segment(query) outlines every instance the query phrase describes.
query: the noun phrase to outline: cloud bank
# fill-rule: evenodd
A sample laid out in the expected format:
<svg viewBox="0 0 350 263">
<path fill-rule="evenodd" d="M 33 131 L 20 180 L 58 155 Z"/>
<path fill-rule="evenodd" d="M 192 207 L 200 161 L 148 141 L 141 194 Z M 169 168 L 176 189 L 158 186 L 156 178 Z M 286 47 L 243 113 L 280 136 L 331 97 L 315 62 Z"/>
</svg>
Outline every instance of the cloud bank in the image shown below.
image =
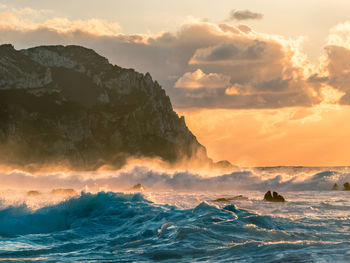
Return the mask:
<svg viewBox="0 0 350 263">
<path fill-rule="evenodd" d="M 217 24 L 191 18 L 187 21 L 175 32 L 164 32 L 157 34 L 124 34 L 119 23 L 95 18 L 84 20 L 71 20 L 67 18 L 50 16 L 50 10 L 16 9 L 4 6 L 0 7 L 0 43 L 13 43 L 16 48 L 25 48 L 38 45 L 71 44 L 83 45 L 94 49 L 113 63 L 123 67 L 130 67 L 142 72 L 150 72 L 167 91 L 175 107 L 184 109 L 192 108 L 266 109 L 301 106 L 310 107 L 324 102 L 350 104 L 350 32 L 350 23 L 343 23 L 331 29 L 321 64 L 313 66 L 302 51 L 303 38 L 292 39 L 286 37 L 258 32 L 245 25 Z M 259 18 L 263 15 L 246 11 L 233 11 L 236 20 Z M 333 92 L 324 92 L 324 87 L 331 87 L 336 94 L 344 94 L 336 101 L 328 98 Z"/>
<path fill-rule="evenodd" d="M 121 31 L 121 25 L 117 22 L 110 22 L 103 19 L 98 19 L 94 18 L 85 20 L 70 20 L 66 18 L 59 17 L 55 17 L 47 19 L 40 19 L 50 12 L 50 10 L 37 10 L 30 8 L 24 8 L 20 9 L 12 8 L 8 8 L 4 5 L 0 7 L 0 30 L 7 31 L 15 31 L 22 32 L 46 30 L 52 31 L 61 34 L 67 34 L 79 31 L 88 34 L 98 36 L 117 36 Z"/>
</svg>

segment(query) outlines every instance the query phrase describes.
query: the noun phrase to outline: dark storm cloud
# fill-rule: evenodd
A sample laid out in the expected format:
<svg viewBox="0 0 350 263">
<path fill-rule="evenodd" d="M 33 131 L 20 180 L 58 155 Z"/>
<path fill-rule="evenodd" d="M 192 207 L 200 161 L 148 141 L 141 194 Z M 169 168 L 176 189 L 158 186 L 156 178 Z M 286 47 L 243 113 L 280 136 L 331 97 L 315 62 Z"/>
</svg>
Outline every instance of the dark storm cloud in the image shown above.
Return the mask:
<svg viewBox="0 0 350 263">
<path fill-rule="evenodd" d="M 239 20 L 237 21 L 246 20 L 257 20 L 262 19 L 264 15 L 260 13 L 253 12 L 249 10 L 232 10 L 230 13 L 229 19 L 232 20 Z"/>
<path fill-rule="evenodd" d="M 264 92 L 268 91 L 275 92 L 282 92 L 288 90 L 288 89 L 290 86 L 291 79 L 285 79 L 278 78 L 270 80 L 266 81 L 263 81 L 257 84 L 255 88 L 258 91 Z"/>
</svg>

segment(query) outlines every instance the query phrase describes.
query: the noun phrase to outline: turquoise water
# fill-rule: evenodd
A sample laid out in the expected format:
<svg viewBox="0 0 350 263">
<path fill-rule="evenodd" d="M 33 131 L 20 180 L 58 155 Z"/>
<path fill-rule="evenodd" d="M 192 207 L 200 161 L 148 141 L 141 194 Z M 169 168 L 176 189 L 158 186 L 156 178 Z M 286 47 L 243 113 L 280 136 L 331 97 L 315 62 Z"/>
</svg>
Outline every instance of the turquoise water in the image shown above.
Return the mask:
<svg viewBox="0 0 350 263">
<path fill-rule="evenodd" d="M 0 214 L 0 259 L 4 261 L 75 262 L 148 262 L 152 261 L 173 262 L 350 262 L 350 192 L 344 191 L 312 190 L 299 189 L 312 182 L 318 186 L 325 184 L 325 176 L 331 187 L 335 179 L 340 184 L 346 177 L 343 172 L 330 173 L 321 172 L 304 179 L 305 185 L 298 181 L 282 181 L 272 186 L 284 190 L 283 194 L 288 202 L 284 203 L 269 203 L 262 200 L 264 190 L 247 189 L 191 191 L 179 190 L 148 191 L 143 194 L 139 193 L 112 192 L 82 193 L 70 198 L 48 202 L 49 194 L 30 198 L 20 201 L 8 201 L 3 193 Z M 242 198 L 231 202 L 221 203 L 211 202 L 218 197 L 227 197 L 242 193 Z M 261 184 L 270 182 L 271 178 L 267 181 L 262 180 Z M 40 205 L 33 206 L 35 199 Z M 285 187 L 289 183 L 289 190 Z"/>
</svg>

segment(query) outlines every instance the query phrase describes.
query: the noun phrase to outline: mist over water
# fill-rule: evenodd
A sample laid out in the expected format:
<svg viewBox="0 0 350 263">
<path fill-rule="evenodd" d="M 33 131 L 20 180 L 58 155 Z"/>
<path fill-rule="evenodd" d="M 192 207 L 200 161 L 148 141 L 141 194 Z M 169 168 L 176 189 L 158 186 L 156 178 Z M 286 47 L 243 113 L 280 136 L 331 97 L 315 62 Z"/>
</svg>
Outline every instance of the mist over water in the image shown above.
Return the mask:
<svg viewBox="0 0 350 263">
<path fill-rule="evenodd" d="M 11 171 L 1 173 L 0 216 L 0 260 L 36 261 L 145 262 L 153 261 L 176 262 L 181 260 L 187 262 L 321 262 L 348 262 L 350 258 L 350 230 L 350 191 L 341 191 L 343 183 L 350 180 L 349 167 L 310 168 L 306 167 L 245 168 L 223 173 L 219 171 L 192 171 L 168 170 L 146 166 L 129 166 L 123 170 L 114 171 L 38 173 Z M 286 198 L 287 203 L 270 203 L 262 200 L 266 190 L 276 190 Z M 52 189 L 75 189 L 76 194 L 53 194 Z M 140 182 L 147 190 L 141 193 L 132 192 L 129 188 Z M 239 196 L 230 202 L 212 202 L 218 198 Z M 339 185 L 339 191 L 329 191 L 335 182 Z M 35 195 L 28 195 L 28 190 L 37 191 Z"/>
<path fill-rule="evenodd" d="M 142 166 L 135 166 L 129 166 L 121 170 L 111 171 L 81 172 L 30 173 L 17 170 L 5 172 L 0 172 L 0 179 L 2 183 L 0 189 L 19 189 L 24 190 L 62 188 L 73 188 L 78 191 L 87 190 L 95 192 L 102 190 L 114 190 L 123 191 L 138 183 L 142 183 L 147 189 L 154 191 L 174 190 L 179 191 L 212 191 L 245 190 L 259 190 L 264 191 L 270 189 L 274 189 L 286 191 L 305 191 L 330 190 L 333 184 L 336 183 L 341 186 L 346 182 L 350 180 L 350 167 L 270 167 L 248 168 L 236 168 L 232 171 L 209 170 L 175 170 L 155 168 L 146 165 Z"/>
</svg>

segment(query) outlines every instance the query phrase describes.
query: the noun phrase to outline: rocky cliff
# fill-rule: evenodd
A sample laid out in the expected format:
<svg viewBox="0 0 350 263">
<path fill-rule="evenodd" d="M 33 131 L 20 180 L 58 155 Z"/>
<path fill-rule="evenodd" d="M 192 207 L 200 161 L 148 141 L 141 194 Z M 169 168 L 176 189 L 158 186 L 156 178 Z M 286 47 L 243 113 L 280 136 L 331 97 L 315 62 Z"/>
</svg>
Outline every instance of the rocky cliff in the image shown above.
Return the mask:
<svg viewBox="0 0 350 263">
<path fill-rule="evenodd" d="M 125 163 L 127 157 L 159 157 L 168 162 L 183 160 L 199 159 L 210 162 L 205 149 L 187 127 L 183 117 L 179 117 L 173 110 L 169 97 L 157 82 L 153 81 L 149 73 L 144 75 L 131 69 L 126 69 L 110 64 L 108 60 L 92 50 L 78 46 L 43 46 L 22 50 L 15 50 L 12 45 L 0 45 L 0 164 L 7 164 L 13 166 L 23 166 L 31 164 L 46 165 L 67 165 L 72 168 L 92 170 L 106 164 L 119 167 Z"/>
</svg>

